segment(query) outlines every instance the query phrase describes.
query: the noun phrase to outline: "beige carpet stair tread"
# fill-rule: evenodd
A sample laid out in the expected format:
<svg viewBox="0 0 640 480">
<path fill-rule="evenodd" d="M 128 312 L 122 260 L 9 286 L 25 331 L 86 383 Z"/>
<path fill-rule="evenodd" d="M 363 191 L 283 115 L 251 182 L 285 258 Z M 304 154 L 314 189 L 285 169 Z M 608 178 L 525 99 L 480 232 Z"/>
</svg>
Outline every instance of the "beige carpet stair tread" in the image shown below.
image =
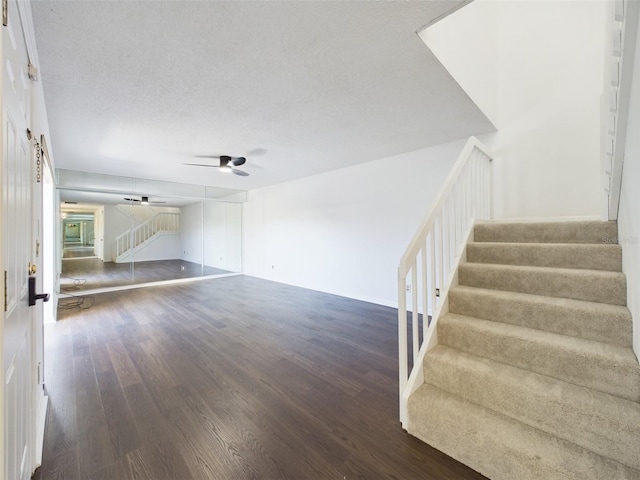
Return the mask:
<svg viewBox="0 0 640 480">
<path fill-rule="evenodd" d="M 461 264 L 458 271 L 460 284 L 475 287 L 524 293 L 554 297 L 581 300 L 618 305 L 626 305 L 626 278 L 623 273 L 592 270 L 583 270 L 541 267 L 470 263 Z"/>
<path fill-rule="evenodd" d="M 635 469 L 640 469 L 640 404 L 552 378 L 439 345 L 430 351 L 425 358 L 425 382 L 464 399 L 576 444 L 593 452 L 610 458 Z"/>
<path fill-rule="evenodd" d="M 628 347 L 632 346 L 632 318 L 628 307 L 577 300 L 463 286 L 453 287 L 449 294 L 449 312 L 483 319 L 523 326 L 540 330 Z"/>
<path fill-rule="evenodd" d="M 462 351 L 521 368 L 634 401 L 640 401 L 640 367 L 632 350 L 628 348 L 546 332 L 528 328 L 449 313 L 440 319 L 438 327 L 438 338 L 440 343 Z"/>
<path fill-rule="evenodd" d="M 437 345 L 424 356 L 424 383 L 409 398 L 405 427 L 413 435 L 494 480 L 621 480 L 640 479 L 640 366 L 632 348 L 633 323 L 627 303 L 627 281 L 622 269 L 622 250 L 618 243 L 616 222 L 576 221 L 566 222 L 481 223 L 474 227 L 473 241 L 467 244 L 465 260 L 457 269 L 457 284 L 447 293 L 448 311 L 437 323 Z"/>
<path fill-rule="evenodd" d="M 608 244 L 567 244 L 547 243 L 543 244 L 535 243 L 472 242 L 467 245 L 467 261 L 477 263 L 518 265 L 599 270 L 620 272 L 622 268 L 622 252 L 620 245 Z"/>
<path fill-rule="evenodd" d="M 462 462 L 493 480 L 574 480 L 640 480 L 640 472 L 566 441 L 553 436 L 450 394 L 431 385 L 423 385 L 409 399 L 409 433 Z"/>
<path fill-rule="evenodd" d="M 551 222 L 523 223 L 486 223 L 476 225 L 474 229 L 474 238 L 476 242 L 507 242 L 530 243 L 568 243 L 617 244 L 617 222 L 584 221 L 559 223 Z"/>
</svg>

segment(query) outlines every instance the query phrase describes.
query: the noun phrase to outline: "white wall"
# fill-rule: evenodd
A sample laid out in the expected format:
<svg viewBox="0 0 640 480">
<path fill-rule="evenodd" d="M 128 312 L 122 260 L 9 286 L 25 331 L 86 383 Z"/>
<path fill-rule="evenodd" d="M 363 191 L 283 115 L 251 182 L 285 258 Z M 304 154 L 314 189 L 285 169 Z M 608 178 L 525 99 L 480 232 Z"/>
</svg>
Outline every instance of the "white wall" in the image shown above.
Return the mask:
<svg viewBox="0 0 640 480">
<path fill-rule="evenodd" d="M 165 233 L 154 237 L 147 242 L 144 246 L 134 254 L 133 259 L 127 257 L 124 261 L 132 261 L 137 262 L 180 259 L 181 257 L 180 253 L 181 245 L 180 236 L 177 234 L 171 234 Z"/>
<path fill-rule="evenodd" d="M 149 220 L 159 213 L 179 213 L 181 209 L 174 207 L 167 207 L 159 205 L 149 204 L 151 205 L 130 204 L 132 205 L 122 205 L 118 208 L 122 211 L 129 214 L 134 221 L 136 225 L 143 223 Z"/>
<path fill-rule="evenodd" d="M 205 265 L 230 271 L 237 272 L 242 271 L 242 204 L 207 201 L 204 205 L 204 261 Z"/>
<path fill-rule="evenodd" d="M 199 202 L 180 208 L 180 229 L 181 259 L 187 261 L 199 264 L 202 263 L 203 242 L 202 215 L 202 202 Z"/>
<path fill-rule="evenodd" d="M 203 262 L 204 253 L 204 265 L 236 272 L 242 271 L 242 204 L 211 201 L 204 201 L 204 214 L 203 213 L 203 203 L 200 202 L 181 208 L 181 247 L 182 259 L 199 264 Z"/>
<path fill-rule="evenodd" d="M 104 209 L 104 261 L 111 262 L 114 260 L 116 249 L 116 238 L 123 233 L 129 231 L 132 226 L 132 221 L 130 217 L 126 215 L 115 205 L 106 205 Z"/>
<path fill-rule="evenodd" d="M 640 187 L 640 53 L 640 35 L 638 35 L 636 45 L 627 134 L 619 214 L 618 218 L 619 240 L 623 250 L 623 270 L 627 278 L 627 304 L 632 313 L 634 321 L 634 349 L 636 354 L 640 359 Z"/>
<path fill-rule="evenodd" d="M 249 275 L 390 306 L 397 306 L 397 267 L 400 258 L 431 204 L 464 144 L 462 140 L 310 177 L 248 192 L 248 201 L 244 205 L 244 272 Z"/>
<path fill-rule="evenodd" d="M 603 1 L 506 1 L 476 0 L 422 32 L 422 39 L 498 129 L 497 133 L 482 137 L 496 156 L 494 163 L 495 218 L 598 217 L 601 211 L 600 142 L 600 97 L 603 90 L 606 5 Z"/>
</svg>

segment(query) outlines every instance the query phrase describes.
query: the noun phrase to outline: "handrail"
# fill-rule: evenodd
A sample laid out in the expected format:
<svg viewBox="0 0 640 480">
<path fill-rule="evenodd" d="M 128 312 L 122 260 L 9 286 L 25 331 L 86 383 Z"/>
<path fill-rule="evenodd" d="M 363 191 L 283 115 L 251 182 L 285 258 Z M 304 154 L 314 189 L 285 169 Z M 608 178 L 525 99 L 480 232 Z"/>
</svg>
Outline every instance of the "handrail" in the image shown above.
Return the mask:
<svg viewBox="0 0 640 480">
<path fill-rule="evenodd" d="M 606 72 L 607 81 L 604 87 L 603 97 L 606 101 L 608 108 L 603 108 L 601 118 L 602 137 L 604 144 L 603 152 L 604 176 L 606 185 L 605 190 L 608 196 L 608 220 L 617 220 L 620 199 L 629 109 L 629 100 L 631 93 L 635 47 L 639 26 L 640 2 L 626 0 L 615 3 L 612 24 L 613 36 L 614 40 L 610 50 L 605 53 L 605 68 L 610 65 L 611 70 Z"/>
<path fill-rule="evenodd" d="M 144 222 L 132 229 L 116 237 L 116 259 L 138 247 L 155 235 L 161 233 L 179 233 L 179 213 L 166 212 L 162 212 L 155 215 L 150 219 Z"/>
<path fill-rule="evenodd" d="M 423 383 L 422 361 L 426 351 L 437 343 L 437 322 L 447 305 L 447 295 L 472 227 L 476 219 L 491 219 L 491 180 L 490 163 L 493 157 L 487 148 L 475 137 L 470 137 L 461 152 L 427 216 L 410 242 L 400 261 L 398 272 L 398 307 L 400 420 L 406 426 L 408 396 Z M 411 344 L 408 335 L 408 315 L 411 311 Z M 409 346 L 413 355 L 409 358 Z"/>
</svg>

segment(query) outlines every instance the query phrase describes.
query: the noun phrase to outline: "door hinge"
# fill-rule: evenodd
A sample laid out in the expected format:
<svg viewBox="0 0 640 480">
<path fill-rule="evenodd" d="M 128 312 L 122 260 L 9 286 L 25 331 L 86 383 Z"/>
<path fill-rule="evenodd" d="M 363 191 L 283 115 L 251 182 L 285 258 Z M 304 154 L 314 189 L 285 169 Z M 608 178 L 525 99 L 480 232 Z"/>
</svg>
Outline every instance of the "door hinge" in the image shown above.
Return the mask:
<svg viewBox="0 0 640 480">
<path fill-rule="evenodd" d="M 38 70 L 33 64 L 29 63 L 28 66 L 28 78 L 34 82 L 38 80 Z"/>
<path fill-rule="evenodd" d="M 8 0 L 2 0 L 2 8 L 3 22 L 3 26 L 8 26 Z"/>
<path fill-rule="evenodd" d="M 8 273 L 5 269 L 4 274 L 4 310 L 6 313 L 8 306 L 8 289 L 7 285 Z"/>
</svg>

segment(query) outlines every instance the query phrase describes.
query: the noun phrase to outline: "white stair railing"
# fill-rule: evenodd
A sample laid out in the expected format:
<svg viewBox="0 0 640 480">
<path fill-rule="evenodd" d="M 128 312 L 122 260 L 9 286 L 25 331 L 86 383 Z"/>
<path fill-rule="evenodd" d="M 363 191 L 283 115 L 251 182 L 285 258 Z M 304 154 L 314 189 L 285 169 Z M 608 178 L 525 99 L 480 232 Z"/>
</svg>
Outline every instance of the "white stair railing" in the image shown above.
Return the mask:
<svg viewBox="0 0 640 480">
<path fill-rule="evenodd" d="M 399 385 L 400 395 L 400 420 L 406 428 L 408 398 L 424 381 L 422 366 L 425 353 L 437 343 L 437 319 L 446 312 L 448 291 L 472 228 L 476 219 L 491 219 L 491 172 L 490 168 L 492 157 L 487 148 L 472 136 L 465 145 L 428 215 L 411 241 L 400 262 L 398 272 Z M 410 321 L 411 341 L 408 336 L 409 311 L 411 314 Z"/>
<path fill-rule="evenodd" d="M 155 215 L 149 220 L 122 234 L 116 237 L 116 253 L 115 258 L 117 259 L 135 249 L 141 246 L 155 235 L 161 233 L 180 233 L 179 220 L 180 213 L 161 212 Z"/>
<path fill-rule="evenodd" d="M 607 80 L 604 85 L 603 100 L 603 107 L 601 113 L 601 123 L 603 147 L 602 157 L 604 185 L 608 198 L 608 220 L 617 220 L 621 191 L 627 129 L 634 63 L 634 56 L 639 25 L 640 3 L 636 0 L 620 0 L 613 3 L 613 16 L 611 20 L 613 39 L 609 51 L 605 51 L 605 68 L 610 68 L 605 74 Z"/>
</svg>

